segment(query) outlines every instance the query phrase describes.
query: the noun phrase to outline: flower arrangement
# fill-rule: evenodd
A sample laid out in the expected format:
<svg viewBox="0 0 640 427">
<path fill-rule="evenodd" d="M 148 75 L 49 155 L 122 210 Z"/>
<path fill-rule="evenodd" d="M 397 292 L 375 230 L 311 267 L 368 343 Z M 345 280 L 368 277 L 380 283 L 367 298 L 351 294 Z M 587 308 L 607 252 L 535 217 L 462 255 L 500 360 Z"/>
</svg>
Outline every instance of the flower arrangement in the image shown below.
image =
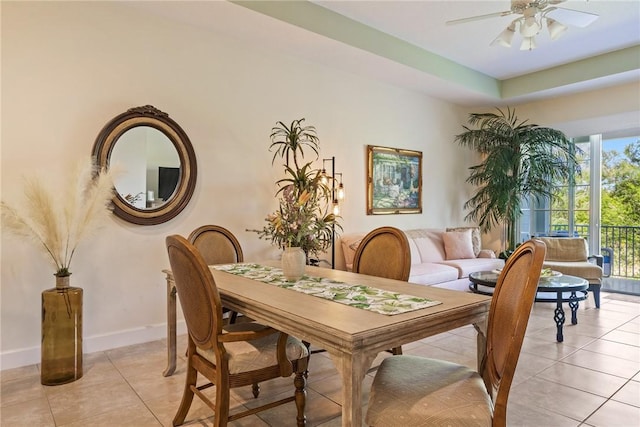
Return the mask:
<svg viewBox="0 0 640 427">
<path fill-rule="evenodd" d="M 55 275 L 61 277 L 70 276 L 70 265 L 79 242 L 102 224 L 108 215 L 113 192 L 113 177 L 111 171 L 97 169 L 92 161 L 86 161 L 79 164 L 75 169 L 69 183 L 65 186 L 66 192 L 55 191 L 45 185 L 45 181 L 29 177 L 25 182 L 23 203 L 14 206 L 1 201 L 3 226 L 19 236 L 32 239 L 41 247 L 54 263 L 56 270 Z"/>
<path fill-rule="evenodd" d="M 315 152 L 317 161 L 319 149 L 318 140 L 314 126 L 302 126 L 304 119 L 294 120 L 289 127 L 282 122 L 277 122 L 277 126 L 272 129 L 270 150 L 276 148 L 272 163 L 279 156 L 287 161 L 284 165 L 286 177 L 275 183 L 280 187 L 276 194 L 280 194 L 279 209 L 265 217 L 266 224 L 261 230 L 249 230 L 257 233 L 260 239 L 270 240 L 275 245 L 281 248 L 290 247 L 301 247 L 309 259 L 310 255 L 317 257 L 329 248 L 336 228 L 341 230 L 337 217 L 330 211 L 332 199 L 331 189 L 322 182 L 321 170 L 312 168 L 312 161 L 299 166 L 299 158 L 304 160 L 304 147 L 310 148 Z M 290 154 L 293 159 L 293 165 L 289 166 Z"/>
</svg>

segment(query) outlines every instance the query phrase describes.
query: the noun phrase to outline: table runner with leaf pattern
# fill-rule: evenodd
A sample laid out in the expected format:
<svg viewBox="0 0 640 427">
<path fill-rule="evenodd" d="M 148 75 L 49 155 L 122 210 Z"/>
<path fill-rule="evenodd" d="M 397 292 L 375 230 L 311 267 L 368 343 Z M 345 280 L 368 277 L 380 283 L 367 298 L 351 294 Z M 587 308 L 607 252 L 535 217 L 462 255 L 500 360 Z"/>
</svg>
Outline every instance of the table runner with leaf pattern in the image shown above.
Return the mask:
<svg viewBox="0 0 640 427">
<path fill-rule="evenodd" d="M 424 298 L 383 290 L 364 285 L 350 284 L 327 278 L 316 277 L 305 274 L 299 281 L 291 282 L 286 280 L 280 268 L 251 263 L 239 263 L 210 266 L 217 270 L 285 288 L 359 308 L 387 315 L 399 314 L 441 304 L 441 302 Z"/>
</svg>

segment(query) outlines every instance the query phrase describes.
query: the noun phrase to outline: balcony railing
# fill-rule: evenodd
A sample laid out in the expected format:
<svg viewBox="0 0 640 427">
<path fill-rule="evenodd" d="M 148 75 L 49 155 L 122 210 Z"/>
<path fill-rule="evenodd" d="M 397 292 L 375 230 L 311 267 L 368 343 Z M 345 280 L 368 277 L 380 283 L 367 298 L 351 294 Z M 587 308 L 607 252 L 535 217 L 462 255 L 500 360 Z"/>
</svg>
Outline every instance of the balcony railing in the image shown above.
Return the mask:
<svg viewBox="0 0 640 427">
<path fill-rule="evenodd" d="M 609 226 L 605 225 L 601 227 L 601 241 L 602 247 L 613 249 L 613 261 L 611 267 L 611 275 L 613 276 L 640 279 L 640 227 L 636 226 Z"/>
<path fill-rule="evenodd" d="M 613 251 L 613 255 L 611 265 L 611 276 L 633 279 L 640 279 L 640 226 L 615 226 L 603 225 L 601 228 L 601 246 L 604 248 L 609 248 Z M 583 237 L 588 238 L 589 234 L 589 227 L 586 225 L 576 225 L 574 234 Z M 552 226 L 552 233 L 558 235 L 568 235 L 568 226 L 559 224 Z"/>
</svg>

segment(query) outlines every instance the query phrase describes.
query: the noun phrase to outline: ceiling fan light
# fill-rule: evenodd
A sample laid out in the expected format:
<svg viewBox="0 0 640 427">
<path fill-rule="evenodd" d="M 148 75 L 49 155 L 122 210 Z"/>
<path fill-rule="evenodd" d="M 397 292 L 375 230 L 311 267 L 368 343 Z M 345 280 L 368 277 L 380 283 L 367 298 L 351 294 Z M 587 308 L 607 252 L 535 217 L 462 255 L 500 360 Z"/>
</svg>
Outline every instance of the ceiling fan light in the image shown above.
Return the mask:
<svg viewBox="0 0 640 427">
<path fill-rule="evenodd" d="M 513 38 L 515 33 L 515 26 L 512 22 L 512 24 L 504 30 L 500 34 L 490 45 L 494 45 L 498 44 L 505 47 L 511 47 Z"/>
<path fill-rule="evenodd" d="M 547 28 L 549 33 L 552 40 L 558 39 L 566 31 L 568 27 L 551 18 L 547 18 Z"/>
<path fill-rule="evenodd" d="M 520 28 L 520 32 L 523 37 L 532 37 L 536 35 L 540 31 L 541 27 L 535 16 L 527 16 L 521 23 Z"/>
<path fill-rule="evenodd" d="M 522 43 L 520 47 L 520 50 L 532 50 L 536 48 L 537 46 L 534 37 L 524 37 Z"/>
</svg>

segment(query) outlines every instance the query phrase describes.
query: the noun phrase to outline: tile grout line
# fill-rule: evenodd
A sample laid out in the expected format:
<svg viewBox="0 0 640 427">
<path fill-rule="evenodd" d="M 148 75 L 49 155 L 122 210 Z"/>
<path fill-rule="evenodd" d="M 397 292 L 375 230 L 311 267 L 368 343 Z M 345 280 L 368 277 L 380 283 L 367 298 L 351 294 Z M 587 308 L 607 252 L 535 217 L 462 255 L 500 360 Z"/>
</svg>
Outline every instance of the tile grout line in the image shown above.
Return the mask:
<svg viewBox="0 0 640 427">
<path fill-rule="evenodd" d="M 150 413 L 158 422 L 160 426 L 164 426 L 163 423 L 151 409 L 144 400 L 138 393 L 129 381 L 122 371 L 118 368 L 109 355 L 108 352 L 104 352 L 105 356 L 109 362 L 122 378 L 128 386 L 144 406 Z"/>
</svg>

